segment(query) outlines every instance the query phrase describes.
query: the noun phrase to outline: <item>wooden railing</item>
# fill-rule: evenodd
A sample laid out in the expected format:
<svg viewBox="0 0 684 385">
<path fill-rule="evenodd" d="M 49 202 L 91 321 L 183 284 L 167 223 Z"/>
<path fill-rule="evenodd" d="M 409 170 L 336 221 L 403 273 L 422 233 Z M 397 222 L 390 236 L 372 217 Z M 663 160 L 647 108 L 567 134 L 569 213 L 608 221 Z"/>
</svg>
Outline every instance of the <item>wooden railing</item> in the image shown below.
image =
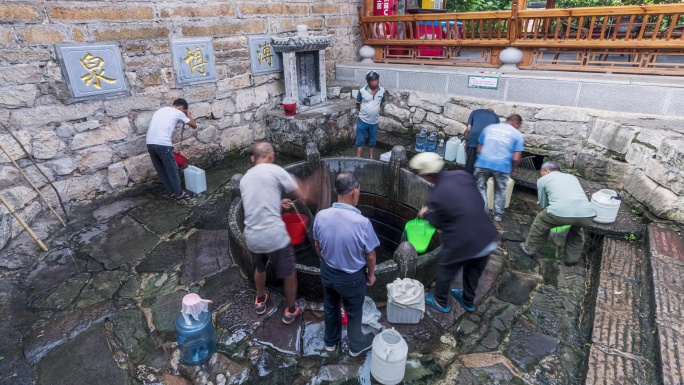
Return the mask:
<svg viewBox="0 0 684 385">
<path fill-rule="evenodd" d="M 580 8 L 564 9 L 534 9 L 518 10 L 516 1 L 510 11 L 427 14 L 384 16 L 369 16 L 359 13 L 362 40 L 364 44 L 376 47 L 376 61 L 417 63 L 427 61 L 435 64 L 468 65 L 498 65 L 498 51 L 509 46 L 518 47 L 526 53 L 521 68 L 546 68 L 562 65 L 566 69 L 655 73 L 684 74 L 684 3 L 660 5 Z M 488 62 L 477 61 L 469 63 L 459 59 L 461 50 L 472 50 L 479 47 L 487 52 Z M 421 47 L 432 47 L 430 55 L 421 54 Z M 613 62 L 610 55 L 618 55 L 623 58 Z M 576 59 L 564 60 L 571 52 Z M 658 65 L 663 57 L 666 64 Z M 545 58 L 550 54 L 553 59 Z"/>
</svg>

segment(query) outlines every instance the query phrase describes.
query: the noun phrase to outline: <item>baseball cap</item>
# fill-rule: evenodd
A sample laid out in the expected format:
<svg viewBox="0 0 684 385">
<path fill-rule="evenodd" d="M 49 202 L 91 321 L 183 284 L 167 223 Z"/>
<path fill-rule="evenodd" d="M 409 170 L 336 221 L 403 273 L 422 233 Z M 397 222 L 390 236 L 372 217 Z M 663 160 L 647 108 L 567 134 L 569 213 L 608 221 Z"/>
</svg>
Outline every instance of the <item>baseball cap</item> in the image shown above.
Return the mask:
<svg viewBox="0 0 684 385">
<path fill-rule="evenodd" d="M 444 166 L 444 162 L 439 155 L 433 152 L 425 152 L 415 155 L 409 162 L 409 167 L 414 170 L 418 170 L 417 175 L 423 175 L 436 174 L 440 172 Z"/>
</svg>

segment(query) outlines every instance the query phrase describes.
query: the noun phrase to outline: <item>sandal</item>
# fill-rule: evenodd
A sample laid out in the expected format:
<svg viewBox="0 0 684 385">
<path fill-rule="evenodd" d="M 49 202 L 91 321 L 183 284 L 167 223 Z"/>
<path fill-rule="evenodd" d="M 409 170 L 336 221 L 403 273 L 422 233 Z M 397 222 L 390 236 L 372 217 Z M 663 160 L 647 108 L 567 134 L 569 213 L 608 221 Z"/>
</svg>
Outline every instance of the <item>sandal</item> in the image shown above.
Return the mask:
<svg viewBox="0 0 684 385">
<path fill-rule="evenodd" d="M 443 313 L 447 313 L 451 311 L 450 305 L 447 304 L 445 307 L 439 305 L 434 297 L 434 294 L 430 293 L 425 297 L 425 303 L 429 306 Z"/>
<path fill-rule="evenodd" d="M 176 200 L 180 200 L 189 199 L 190 197 L 190 195 L 185 191 L 183 191 L 181 195 L 175 197 Z"/>
</svg>

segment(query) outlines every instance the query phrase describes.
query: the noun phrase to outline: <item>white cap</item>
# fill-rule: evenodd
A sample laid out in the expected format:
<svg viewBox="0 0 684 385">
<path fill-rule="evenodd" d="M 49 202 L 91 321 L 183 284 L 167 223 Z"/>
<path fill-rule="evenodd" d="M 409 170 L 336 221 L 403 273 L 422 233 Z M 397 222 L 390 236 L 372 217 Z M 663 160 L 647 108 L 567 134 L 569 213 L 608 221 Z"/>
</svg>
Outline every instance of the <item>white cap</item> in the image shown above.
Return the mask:
<svg viewBox="0 0 684 385">
<path fill-rule="evenodd" d="M 416 155 L 409 161 L 409 167 L 414 170 L 418 170 L 417 175 L 423 175 L 436 174 L 440 172 L 444 166 L 444 162 L 440 156 L 433 152 L 424 152 Z"/>
</svg>

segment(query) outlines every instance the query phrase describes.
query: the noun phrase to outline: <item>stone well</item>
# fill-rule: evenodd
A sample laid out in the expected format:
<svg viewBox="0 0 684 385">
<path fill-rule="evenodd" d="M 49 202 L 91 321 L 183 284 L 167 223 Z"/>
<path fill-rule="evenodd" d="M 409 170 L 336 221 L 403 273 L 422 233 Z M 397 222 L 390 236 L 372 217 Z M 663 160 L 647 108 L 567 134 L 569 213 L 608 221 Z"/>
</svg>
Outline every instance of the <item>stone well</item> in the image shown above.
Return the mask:
<svg viewBox="0 0 684 385">
<path fill-rule="evenodd" d="M 376 251 L 380 259 L 384 255 L 386 260 L 378 262 L 375 272 L 377 280 L 374 286 L 367 288 L 366 294 L 376 301 L 383 302 L 387 300 L 387 284 L 400 277 L 418 278 L 427 288 L 434 280 L 436 257 L 441 242 L 436 232 L 426 253 L 417 255 L 412 245 L 402 239 L 403 229 L 407 221 L 414 218 L 426 200 L 431 184 L 400 166 L 406 160 L 405 149 L 399 145 L 393 148 L 390 163 L 373 160 L 345 157 L 321 158 L 315 145 L 309 144 L 307 148 L 307 161 L 292 164 L 285 167 L 288 172 L 302 179 L 314 177 L 320 178 L 320 197 L 317 203 L 302 207 L 298 211 L 309 216 L 309 236 L 313 222 L 313 213 L 330 206 L 336 199 L 332 186 L 336 175 L 342 171 L 354 172 L 360 181 L 362 195 L 357 207 L 370 219 L 381 243 Z M 233 198 L 229 213 L 230 251 L 234 260 L 248 277 L 253 278 L 254 266 L 244 240 L 244 214 L 239 191 L 239 181 L 242 175 L 235 175 L 231 181 L 230 187 Z M 303 245 L 295 246 L 297 259 L 298 295 L 311 300 L 321 300 L 324 295 L 317 263 L 302 264 L 305 254 L 311 255 L 310 240 Z M 269 274 L 269 284 L 276 284 L 273 274 Z"/>
</svg>

